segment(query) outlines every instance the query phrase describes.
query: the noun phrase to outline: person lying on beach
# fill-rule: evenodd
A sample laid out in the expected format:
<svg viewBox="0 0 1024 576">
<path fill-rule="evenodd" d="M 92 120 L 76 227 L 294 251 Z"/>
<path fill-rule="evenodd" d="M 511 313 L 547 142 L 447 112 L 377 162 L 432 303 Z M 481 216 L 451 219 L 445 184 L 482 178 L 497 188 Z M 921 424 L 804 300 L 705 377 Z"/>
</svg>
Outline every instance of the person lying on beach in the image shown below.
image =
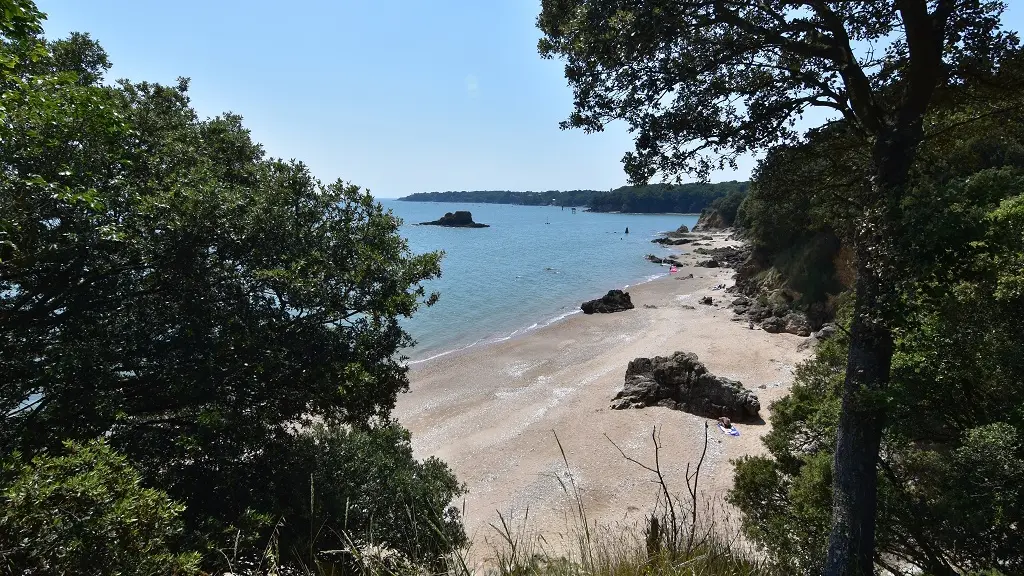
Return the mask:
<svg viewBox="0 0 1024 576">
<path fill-rule="evenodd" d="M 721 431 L 727 435 L 736 436 L 740 434 L 738 429 L 733 426 L 729 418 L 723 416 L 718 419 L 718 426 Z"/>
</svg>

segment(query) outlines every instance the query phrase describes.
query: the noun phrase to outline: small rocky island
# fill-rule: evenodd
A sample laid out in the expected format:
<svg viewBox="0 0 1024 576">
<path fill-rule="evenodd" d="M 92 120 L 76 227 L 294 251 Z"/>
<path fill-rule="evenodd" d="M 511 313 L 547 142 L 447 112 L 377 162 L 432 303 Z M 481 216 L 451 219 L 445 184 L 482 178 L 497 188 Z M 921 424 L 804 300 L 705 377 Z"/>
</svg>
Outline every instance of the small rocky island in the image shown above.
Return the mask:
<svg viewBox="0 0 1024 576">
<path fill-rule="evenodd" d="M 430 225 L 451 227 L 478 228 L 488 227 L 490 225 L 474 222 L 470 211 L 457 211 L 453 213 L 449 212 L 439 219 L 434 221 L 420 223 L 420 225 Z"/>
<path fill-rule="evenodd" d="M 602 313 L 609 313 L 628 310 L 634 308 L 628 292 L 624 292 L 620 290 L 611 290 L 606 295 L 599 299 L 592 300 L 585 302 L 581 305 L 581 309 L 585 314 Z"/>
<path fill-rule="evenodd" d="M 759 421 L 760 402 L 757 396 L 743 386 L 740 382 L 711 374 L 694 353 L 677 352 L 669 357 L 637 358 L 628 364 L 623 389 L 615 396 L 611 405 L 612 409 L 642 408 L 649 406 L 661 406 L 711 418 L 726 417 L 738 422 Z"/>
</svg>

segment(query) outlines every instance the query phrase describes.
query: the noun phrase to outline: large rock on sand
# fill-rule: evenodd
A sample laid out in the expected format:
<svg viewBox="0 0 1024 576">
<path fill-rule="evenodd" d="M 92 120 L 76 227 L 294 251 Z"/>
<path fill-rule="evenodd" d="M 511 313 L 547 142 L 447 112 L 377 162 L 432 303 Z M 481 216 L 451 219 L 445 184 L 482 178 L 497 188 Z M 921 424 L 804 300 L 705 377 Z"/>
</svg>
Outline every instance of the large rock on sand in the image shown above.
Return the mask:
<svg viewBox="0 0 1024 576">
<path fill-rule="evenodd" d="M 811 326 L 805 314 L 794 311 L 790 311 L 782 317 L 775 316 L 765 319 L 761 325 L 763 330 L 770 333 L 778 333 L 783 332 L 797 335 L 803 337 L 807 337 L 811 335 Z"/>
<path fill-rule="evenodd" d="M 627 310 L 635 308 L 628 293 L 620 290 L 611 290 L 602 298 L 585 302 L 581 306 L 582 311 L 586 314 L 601 313 L 609 313 Z"/>
<path fill-rule="evenodd" d="M 648 406 L 663 406 L 710 418 L 727 417 L 737 422 L 757 420 L 760 407 L 759 399 L 739 382 L 711 374 L 694 353 L 677 352 L 669 357 L 637 358 L 630 362 L 626 371 L 624 388 L 615 396 L 611 405 L 612 409 L 642 408 Z"/>
</svg>

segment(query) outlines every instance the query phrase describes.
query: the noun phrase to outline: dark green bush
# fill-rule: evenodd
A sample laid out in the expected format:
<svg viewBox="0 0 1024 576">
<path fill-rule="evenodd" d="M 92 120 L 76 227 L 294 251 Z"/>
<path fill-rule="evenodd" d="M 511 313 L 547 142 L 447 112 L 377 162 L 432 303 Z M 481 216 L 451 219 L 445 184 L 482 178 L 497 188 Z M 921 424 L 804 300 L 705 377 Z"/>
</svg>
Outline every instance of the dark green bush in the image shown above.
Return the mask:
<svg viewBox="0 0 1024 576">
<path fill-rule="evenodd" d="M 285 524 L 280 533 L 282 555 L 292 554 L 308 564 L 317 551 L 344 549 L 353 544 L 370 544 L 398 551 L 417 565 L 434 565 L 467 542 L 459 510 L 451 504 L 466 491 L 445 463 L 434 457 L 421 461 L 414 460 L 409 432 L 395 423 L 365 428 L 317 425 L 297 435 L 289 453 L 274 459 L 284 465 L 274 480 L 280 488 L 274 508 L 283 511 Z"/>
<path fill-rule="evenodd" d="M 181 533 L 182 525 L 178 517 L 184 508 L 162 492 L 141 486 L 139 473 L 103 442 L 97 441 L 85 444 L 66 443 L 66 454 L 59 456 L 38 456 L 26 464 L 13 456 L 4 463 L 4 486 L 0 499 L 0 571 L 6 573 L 108 575 L 188 574 L 196 572 L 198 554 L 177 554 L 173 545 Z"/>
</svg>

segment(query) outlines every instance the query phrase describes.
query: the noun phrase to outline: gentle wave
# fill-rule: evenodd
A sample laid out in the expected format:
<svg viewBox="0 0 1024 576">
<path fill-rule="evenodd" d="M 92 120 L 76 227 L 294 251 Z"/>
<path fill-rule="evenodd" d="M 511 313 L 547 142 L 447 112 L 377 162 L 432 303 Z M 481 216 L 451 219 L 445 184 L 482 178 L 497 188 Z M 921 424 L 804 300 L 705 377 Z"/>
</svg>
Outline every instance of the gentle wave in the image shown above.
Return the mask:
<svg viewBox="0 0 1024 576">
<path fill-rule="evenodd" d="M 528 327 L 517 329 L 506 335 L 480 339 L 467 345 L 442 351 L 426 358 L 408 361 L 407 365 L 411 366 L 423 363 L 451 354 L 464 351 L 479 345 L 483 346 L 500 343 L 535 330 L 545 328 L 583 311 L 577 308 L 555 316 L 543 321 L 534 323 Z M 668 275 L 666 274 L 652 274 L 639 281 L 635 285 L 645 284 Z M 623 287 L 628 288 L 629 284 Z"/>
<path fill-rule="evenodd" d="M 411 360 L 406 363 L 410 366 L 423 363 L 454 353 L 461 352 L 480 345 L 488 345 L 495 344 L 507 341 L 517 336 L 520 336 L 539 328 L 544 328 L 551 325 L 572 315 L 583 312 L 582 310 L 576 309 L 541 322 L 536 322 L 529 326 L 524 328 L 517 329 L 504 336 L 497 336 L 478 340 L 467 345 L 443 351 L 423 359 Z"/>
</svg>

